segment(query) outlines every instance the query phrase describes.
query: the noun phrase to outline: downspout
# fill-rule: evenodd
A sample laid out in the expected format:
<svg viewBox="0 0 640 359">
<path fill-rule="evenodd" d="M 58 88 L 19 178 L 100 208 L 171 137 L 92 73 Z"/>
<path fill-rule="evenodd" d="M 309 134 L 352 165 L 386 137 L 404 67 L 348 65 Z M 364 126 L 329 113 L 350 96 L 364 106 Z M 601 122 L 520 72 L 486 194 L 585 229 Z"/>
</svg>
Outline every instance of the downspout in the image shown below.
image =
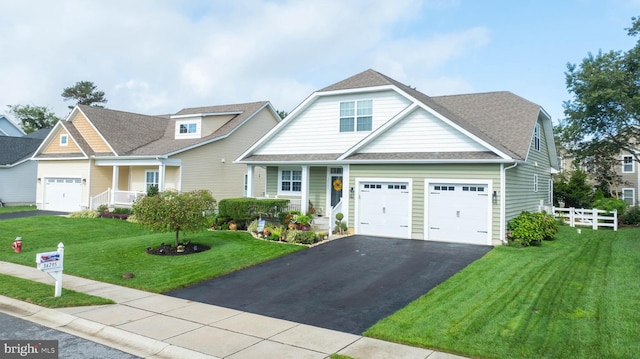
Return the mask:
<svg viewBox="0 0 640 359">
<path fill-rule="evenodd" d="M 506 171 L 514 168 L 519 164 L 515 161 L 513 165 L 505 168 L 503 163 L 501 166 L 502 168 L 501 173 L 500 190 L 501 194 L 500 207 L 500 216 L 501 220 L 500 227 L 500 239 L 503 244 L 507 244 L 506 237 L 506 177 Z"/>
</svg>

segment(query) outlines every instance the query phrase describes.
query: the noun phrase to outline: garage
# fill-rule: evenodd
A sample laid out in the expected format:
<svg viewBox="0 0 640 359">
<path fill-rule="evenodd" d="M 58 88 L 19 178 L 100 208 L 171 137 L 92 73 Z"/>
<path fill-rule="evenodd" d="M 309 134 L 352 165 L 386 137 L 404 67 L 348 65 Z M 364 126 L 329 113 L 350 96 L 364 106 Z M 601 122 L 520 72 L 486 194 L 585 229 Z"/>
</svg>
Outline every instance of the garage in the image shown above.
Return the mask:
<svg viewBox="0 0 640 359">
<path fill-rule="evenodd" d="M 410 198 L 410 187 L 408 182 L 395 182 L 361 181 L 359 187 L 356 226 L 356 230 L 357 234 L 380 236 L 406 238 L 410 238 L 411 203 Z"/>
<path fill-rule="evenodd" d="M 425 183 L 428 189 L 425 203 L 427 204 L 426 239 L 436 241 L 454 242 L 486 245 L 490 244 L 489 229 L 490 224 L 489 211 L 490 206 L 489 185 L 481 183 L 446 183 Z"/>
<path fill-rule="evenodd" d="M 80 178 L 46 178 L 44 188 L 44 209 L 56 211 L 69 212 L 79 211 L 81 208 L 82 183 Z"/>
</svg>

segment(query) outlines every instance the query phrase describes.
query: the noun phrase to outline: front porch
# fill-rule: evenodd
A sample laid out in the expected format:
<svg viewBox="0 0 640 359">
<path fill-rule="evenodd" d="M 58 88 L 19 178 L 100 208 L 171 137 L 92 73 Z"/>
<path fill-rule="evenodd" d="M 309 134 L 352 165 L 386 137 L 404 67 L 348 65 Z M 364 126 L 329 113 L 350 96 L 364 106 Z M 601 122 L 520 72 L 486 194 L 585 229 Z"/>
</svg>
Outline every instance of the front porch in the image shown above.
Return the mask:
<svg viewBox="0 0 640 359">
<path fill-rule="evenodd" d="M 131 208 L 136 199 L 147 194 L 148 190 L 153 186 L 157 187 L 159 191 L 170 190 L 180 190 L 180 163 L 163 159 L 127 160 L 120 163 L 114 164 L 115 160 L 97 161 L 93 167 L 89 185 L 91 190 L 89 202 L 89 207 L 94 210 L 103 205 L 111 208 L 120 207 Z"/>
<path fill-rule="evenodd" d="M 316 228 L 332 232 L 336 212 L 344 213 L 344 221 L 347 222 L 350 196 L 354 193 L 348 185 L 349 181 L 349 166 L 298 165 L 284 164 L 266 166 L 265 193 L 259 197 L 254 194 L 254 177 L 253 173 L 256 166 L 248 164 L 247 197 L 285 198 L 290 200 L 290 210 L 297 210 L 304 214 L 312 215 Z"/>
</svg>

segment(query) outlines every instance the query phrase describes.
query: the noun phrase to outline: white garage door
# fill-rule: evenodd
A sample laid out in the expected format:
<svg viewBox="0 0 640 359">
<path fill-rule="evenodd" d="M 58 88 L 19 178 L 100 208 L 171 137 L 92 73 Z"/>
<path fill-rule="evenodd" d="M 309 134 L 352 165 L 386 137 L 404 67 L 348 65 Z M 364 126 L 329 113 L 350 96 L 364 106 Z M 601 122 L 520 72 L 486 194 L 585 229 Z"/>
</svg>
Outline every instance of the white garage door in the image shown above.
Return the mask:
<svg viewBox="0 0 640 359">
<path fill-rule="evenodd" d="M 409 228 L 410 216 L 410 196 L 408 182 L 362 182 L 359 187 L 357 230 L 358 234 L 407 238 L 410 238 Z"/>
<path fill-rule="evenodd" d="M 427 238 L 428 240 L 490 245 L 489 232 L 489 219 L 488 215 L 489 201 L 488 185 L 484 184 L 431 183 L 428 190 Z"/>
<path fill-rule="evenodd" d="M 44 209 L 47 210 L 70 212 L 79 211 L 81 208 L 81 196 L 82 186 L 80 178 L 46 178 L 44 190 Z"/>
</svg>

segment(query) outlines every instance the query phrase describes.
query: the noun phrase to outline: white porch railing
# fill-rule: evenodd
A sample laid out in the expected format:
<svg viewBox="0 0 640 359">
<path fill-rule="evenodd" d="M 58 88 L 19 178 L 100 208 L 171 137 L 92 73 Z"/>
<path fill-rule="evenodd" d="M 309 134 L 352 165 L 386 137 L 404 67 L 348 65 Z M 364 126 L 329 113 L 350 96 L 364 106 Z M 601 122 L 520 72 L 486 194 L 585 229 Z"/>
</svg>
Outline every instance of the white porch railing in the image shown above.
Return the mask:
<svg viewBox="0 0 640 359">
<path fill-rule="evenodd" d="M 144 191 L 114 191 L 108 188 L 107 190 L 91 198 L 90 205 L 91 209 L 96 210 L 99 206 L 104 205 L 111 207 L 131 207 L 136 199 L 146 194 Z"/>
<path fill-rule="evenodd" d="M 600 227 L 609 227 L 617 232 L 618 226 L 617 210 L 610 211 L 595 209 L 588 209 L 564 208 L 541 206 L 539 210 L 544 210 L 552 214 L 557 219 L 561 219 L 572 227 L 581 226 L 586 226 L 596 230 Z"/>
<path fill-rule="evenodd" d="M 342 207 L 343 203 L 341 198 L 338 203 L 334 206 L 329 209 L 328 218 L 329 216 L 329 232 L 332 233 L 334 228 L 335 220 L 336 222 L 335 216 L 337 213 L 342 212 Z"/>
</svg>

